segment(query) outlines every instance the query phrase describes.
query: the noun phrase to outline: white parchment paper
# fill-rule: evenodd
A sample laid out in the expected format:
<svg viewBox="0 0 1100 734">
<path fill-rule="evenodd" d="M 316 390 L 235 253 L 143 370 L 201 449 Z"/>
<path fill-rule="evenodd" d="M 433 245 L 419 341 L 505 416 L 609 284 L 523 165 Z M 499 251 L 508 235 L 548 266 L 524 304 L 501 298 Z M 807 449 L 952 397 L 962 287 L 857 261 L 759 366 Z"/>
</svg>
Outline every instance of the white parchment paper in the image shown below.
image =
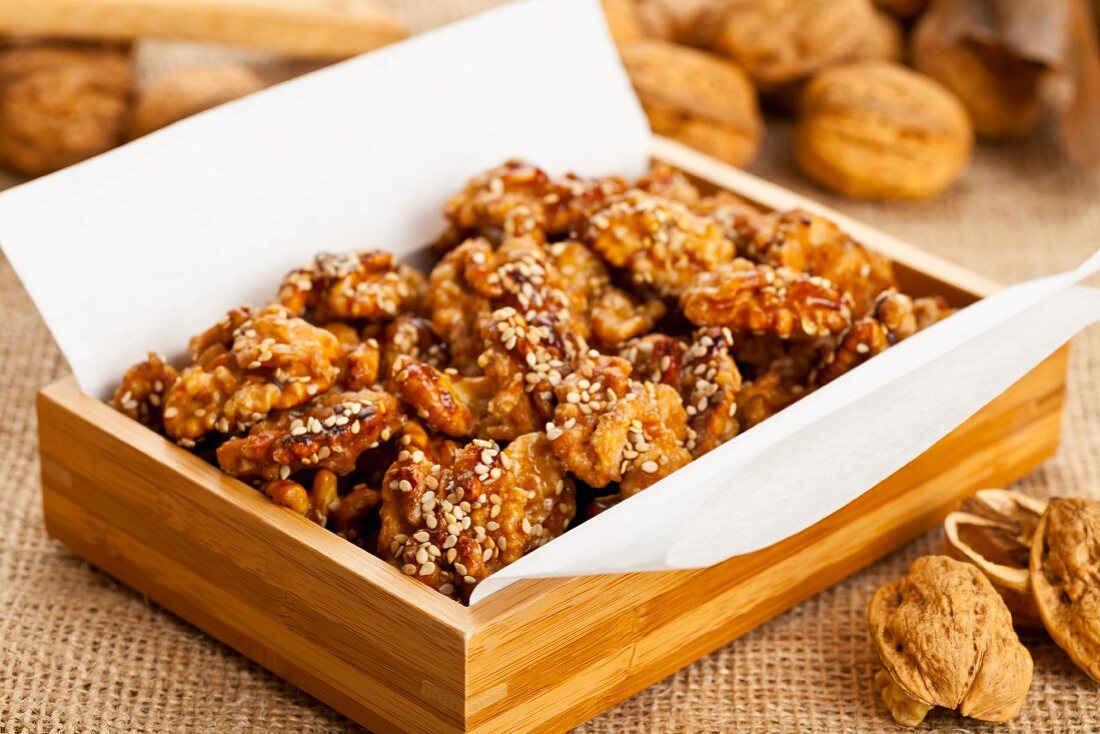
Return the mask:
<svg viewBox="0 0 1100 734">
<path fill-rule="evenodd" d="M 122 372 L 150 349 L 170 355 L 182 353 L 190 335 L 201 332 L 238 302 L 267 303 L 287 271 L 309 261 L 316 252 L 378 246 L 401 254 L 415 251 L 441 233 L 443 201 L 472 175 L 512 157 L 523 157 L 553 172 L 641 175 L 651 146 L 647 123 L 623 70 L 596 0 L 524 0 L 286 83 L 184 121 L 80 165 L 0 194 L 0 243 L 45 318 L 85 392 L 102 397 L 115 386 Z"/>
<path fill-rule="evenodd" d="M 239 302 L 266 303 L 286 272 L 320 251 L 379 246 L 408 256 L 440 232 L 442 201 L 471 175 L 516 155 L 556 172 L 638 175 L 647 162 L 650 134 L 605 28 L 597 0 L 526 0 L 288 83 L 185 121 L 86 163 L 0 194 L 0 243 L 36 302 L 86 392 L 103 398 L 146 349 L 178 355 L 187 341 Z M 1075 284 L 1100 268 L 1100 253 L 1076 271 L 1007 288 L 888 351 L 640 494 L 574 529 L 480 584 L 474 602 L 519 579 L 699 567 L 773 544 L 825 518 L 901 467 L 969 417 L 1100 314 L 1100 292 Z"/>
</svg>

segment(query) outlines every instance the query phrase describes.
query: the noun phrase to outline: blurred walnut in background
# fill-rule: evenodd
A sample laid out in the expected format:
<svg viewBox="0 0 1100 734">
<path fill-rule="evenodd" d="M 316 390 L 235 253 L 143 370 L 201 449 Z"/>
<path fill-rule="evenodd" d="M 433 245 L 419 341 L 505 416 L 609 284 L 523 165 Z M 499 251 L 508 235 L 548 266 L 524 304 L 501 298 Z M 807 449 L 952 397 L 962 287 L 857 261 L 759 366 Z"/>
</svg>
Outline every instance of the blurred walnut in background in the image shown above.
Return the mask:
<svg viewBox="0 0 1100 734">
<path fill-rule="evenodd" d="M 659 40 L 636 40 L 621 46 L 622 58 L 654 131 L 704 151 L 735 166 L 744 166 L 754 158 L 759 148 L 763 127 L 754 89 L 745 71 L 734 63 L 712 54 Z"/>
<path fill-rule="evenodd" d="M 183 67 L 169 71 L 158 77 L 139 93 L 130 122 L 129 137 L 136 138 L 190 116 L 262 89 L 265 83 L 248 67 L 238 64 L 225 64 L 220 66 L 200 67 Z"/>
<path fill-rule="evenodd" d="M 951 184 L 970 158 L 973 136 L 966 111 L 955 97 L 935 81 L 897 64 L 875 61 L 862 61 L 831 67 L 813 78 L 803 92 L 794 143 L 797 162 L 808 175 L 830 189 L 852 196 L 879 199 L 922 198 L 935 195 Z"/>
<path fill-rule="evenodd" d="M 30 177 L 45 174 L 108 150 L 120 141 L 134 87 L 134 81 L 127 52 L 115 48 L 56 44 L 37 44 L 14 47 L 0 55 L 0 165 Z"/>
</svg>

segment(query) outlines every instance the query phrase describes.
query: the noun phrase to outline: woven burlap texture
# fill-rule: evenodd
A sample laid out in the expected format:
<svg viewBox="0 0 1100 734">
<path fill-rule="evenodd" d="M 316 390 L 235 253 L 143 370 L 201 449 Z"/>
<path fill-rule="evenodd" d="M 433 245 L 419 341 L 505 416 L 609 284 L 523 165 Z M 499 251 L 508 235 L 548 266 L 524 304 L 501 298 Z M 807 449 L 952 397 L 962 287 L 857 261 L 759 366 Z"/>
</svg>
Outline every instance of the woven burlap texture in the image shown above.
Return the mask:
<svg viewBox="0 0 1100 734">
<path fill-rule="evenodd" d="M 95 569 L 44 535 L 39 495 L 33 402 L 37 389 L 68 372 L 62 357 L 6 260 L 0 259 L 0 497 L 5 517 L 0 534 L 0 732 L 357 732 L 353 723 Z M 941 534 L 931 533 L 576 729 L 586 733 L 652 732 L 668 734 L 761 731 L 869 732 L 894 730 L 870 689 L 877 661 L 866 633 L 865 607 L 880 584 L 900 576 L 915 557 L 940 550 Z M 1049 134 L 1041 133 L 1017 145 L 980 148 L 970 169 L 947 195 L 933 202 L 887 206 L 841 200 L 813 188 L 798 176 L 789 153 L 789 128 L 778 122 L 769 126 L 767 147 L 753 168 L 758 174 L 813 197 L 992 278 L 1010 282 L 1070 268 L 1100 245 L 1100 180 L 1073 172 L 1062 160 Z M 1037 495 L 1100 495 L 1100 327 L 1074 339 L 1063 442 L 1058 455 L 1019 484 L 1021 489 Z M 1028 634 L 1024 639 L 1035 659 L 1035 678 L 1021 716 L 997 732 L 1100 731 L 1100 688 L 1084 676 L 1044 634 Z M 394 3 L 415 29 L 430 26 L 489 3 L 459 2 Z M 925 731 L 994 730 L 941 711 L 930 715 Z M 142 52 L 150 64 L 180 51 L 154 48 Z M 104 324 L 105 348 L 110 348 L 110 324 Z"/>
</svg>

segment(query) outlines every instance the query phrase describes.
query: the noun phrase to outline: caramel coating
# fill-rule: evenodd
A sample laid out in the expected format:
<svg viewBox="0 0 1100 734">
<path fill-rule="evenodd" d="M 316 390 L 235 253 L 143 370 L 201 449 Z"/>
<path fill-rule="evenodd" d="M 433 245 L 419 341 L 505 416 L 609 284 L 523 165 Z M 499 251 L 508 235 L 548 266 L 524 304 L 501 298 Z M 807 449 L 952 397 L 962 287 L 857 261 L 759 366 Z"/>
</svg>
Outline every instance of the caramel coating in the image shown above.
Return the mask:
<svg viewBox="0 0 1100 734">
<path fill-rule="evenodd" d="M 392 254 L 379 251 L 358 251 L 340 254 L 319 254 L 312 265 L 292 272 L 285 279 L 278 293 L 278 301 L 297 317 L 311 310 L 316 320 L 347 319 L 379 320 L 393 317 L 403 310 L 416 309 L 424 294 L 425 286 L 423 274 L 413 268 L 397 262 Z"/>
<path fill-rule="evenodd" d="M 761 265 L 739 258 L 734 261 L 698 275 L 684 292 L 680 300 L 685 317 L 695 325 L 728 327 L 737 332 L 753 334 L 773 334 L 781 338 L 823 336 L 842 332 L 851 322 L 850 297 L 822 277 L 802 275 L 786 269 Z"/>
<path fill-rule="evenodd" d="M 463 191 L 448 199 L 444 212 L 453 229 L 440 241 L 443 247 L 453 246 L 470 237 L 483 236 L 496 243 L 511 237 L 535 234 L 541 238 L 567 236 L 582 232 L 592 211 L 601 206 L 608 198 L 625 190 L 626 184 L 619 178 L 585 179 L 570 174 L 561 178 L 553 178 L 539 168 L 519 160 L 510 160 L 502 165 L 472 178 Z"/>
<path fill-rule="evenodd" d="M 150 351 L 145 362 L 137 363 L 126 372 L 112 399 L 114 408 L 158 432 L 163 432 L 163 401 L 165 393 L 175 385 L 179 377 L 177 371 L 160 356 Z"/>
<path fill-rule="evenodd" d="M 475 439 L 460 451 L 451 467 L 445 468 L 421 447 L 411 445 L 404 449 L 384 479 L 379 554 L 410 576 L 454 598 L 467 598 L 479 582 L 495 571 L 517 560 L 525 553 L 564 532 L 577 511 L 573 483 L 564 473 L 544 433 L 532 433 L 517 438 L 503 450 L 493 441 Z"/>
<path fill-rule="evenodd" d="M 613 266 L 626 269 L 632 282 L 644 291 L 650 290 L 662 296 L 677 296 L 687 289 L 694 277 L 732 259 L 734 255 L 734 244 L 726 238 L 713 220 L 696 214 L 683 204 L 638 190 L 631 190 L 592 216 L 588 237 L 589 245 Z"/>
<path fill-rule="evenodd" d="M 743 429 L 747 430 L 792 404 L 810 391 L 804 385 L 786 376 L 778 369 L 771 369 L 752 380 L 744 383 L 736 395 L 737 411 Z"/>
<path fill-rule="evenodd" d="M 34 44 L 13 48 L 0 55 L 0 165 L 28 177 L 43 175 L 102 153 L 120 143 L 134 84 L 128 54 L 114 48 L 57 44 Z"/>
<path fill-rule="evenodd" d="M 304 468 L 326 469 L 342 477 L 353 471 L 359 454 L 388 440 L 401 426 L 405 419 L 395 398 L 387 393 L 370 391 L 346 392 L 333 390 L 325 393 L 297 408 L 280 412 L 275 417 L 256 423 L 246 436 L 230 438 L 217 449 L 217 463 L 226 473 L 240 478 L 283 479 Z"/>
<path fill-rule="evenodd" d="M 254 313 L 246 307 L 232 311 L 217 325 L 192 341 L 192 355 L 195 363 L 181 371 L 179 380 L 168 391 L 164 401 L 164 423 L 167 434 L 186 446 L 215 430 L 223 434 L 243 430 L 274 411 L 290 409 L 331 388 L 336 375 L 335 363 L 341 355 L 338 341 L 332 333 L 292 316 L 282 306 L 271 306 Z"/>
<path fill-rule="evenodd" d="M 862 247 L 830 220 L 798 209 L 761 216 L 754 223 L 754 236 L 750 246 L 751 258 L 773 266 L 824 278 L 851 296 L 853 317 L 859 318 L 869 313 L 878 295 L 889 288 L 898 287 L 892 265 L 889 260 Z"/>
<path fill-rule="evenodd" d="M 666 385 L 630 380 L 631 366 L 625 359 L 601 355 L 586 361 L 554 390 L 558 399 L 553 421 L 547 425 L 547 434 L 553 442 L 554 450 L 568 470 L 593 487 L 603 487 L 612 482 L 620 482 L 620 491 L 625 498 L 635 494 L 688 463 L 692 457 L 685 445 L 688 433 L 684 408 L 676 390 Z"/>
</svg>

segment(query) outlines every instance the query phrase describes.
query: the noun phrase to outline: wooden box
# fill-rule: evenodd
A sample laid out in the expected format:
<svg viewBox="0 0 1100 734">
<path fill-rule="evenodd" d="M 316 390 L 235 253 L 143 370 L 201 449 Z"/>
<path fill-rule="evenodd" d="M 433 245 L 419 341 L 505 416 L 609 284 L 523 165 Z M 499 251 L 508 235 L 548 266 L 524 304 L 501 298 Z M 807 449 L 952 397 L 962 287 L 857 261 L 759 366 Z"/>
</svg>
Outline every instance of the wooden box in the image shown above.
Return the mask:
<svg viewBox="0 0 1100 734">
<path fill-rule="evenodd" d="M 81 392 L 71 379 L 44 388 L 38 399 L 43 496 L 47 532 L 107 572 L 368 728 L 380 732 L 551 732 L 567 730 L 852 573 L 935 525 L 958 500 L 979 487 L 1011 483 L 1054 453 L 1058 442 L 1068 350 L 1063 347 L 978 413 L 900 471 L 818 524 L 769 548 L 700 570 L 531 581 L 516 584 L 469 609 L 405 578 L 398 570 L 298 515 L 272 504 L 265 496 Z M 727 188 L 774 209 L 804 206 L 834 218 L 861 241 L 895 259 L 904 289 L 915 294 L 939 292 L 961 306 L 993 290 L 989 282 L 792 194 L 662 139 L 655 141 L 654 158 L 676 165 L 701 181 Z"/>
</svg>

